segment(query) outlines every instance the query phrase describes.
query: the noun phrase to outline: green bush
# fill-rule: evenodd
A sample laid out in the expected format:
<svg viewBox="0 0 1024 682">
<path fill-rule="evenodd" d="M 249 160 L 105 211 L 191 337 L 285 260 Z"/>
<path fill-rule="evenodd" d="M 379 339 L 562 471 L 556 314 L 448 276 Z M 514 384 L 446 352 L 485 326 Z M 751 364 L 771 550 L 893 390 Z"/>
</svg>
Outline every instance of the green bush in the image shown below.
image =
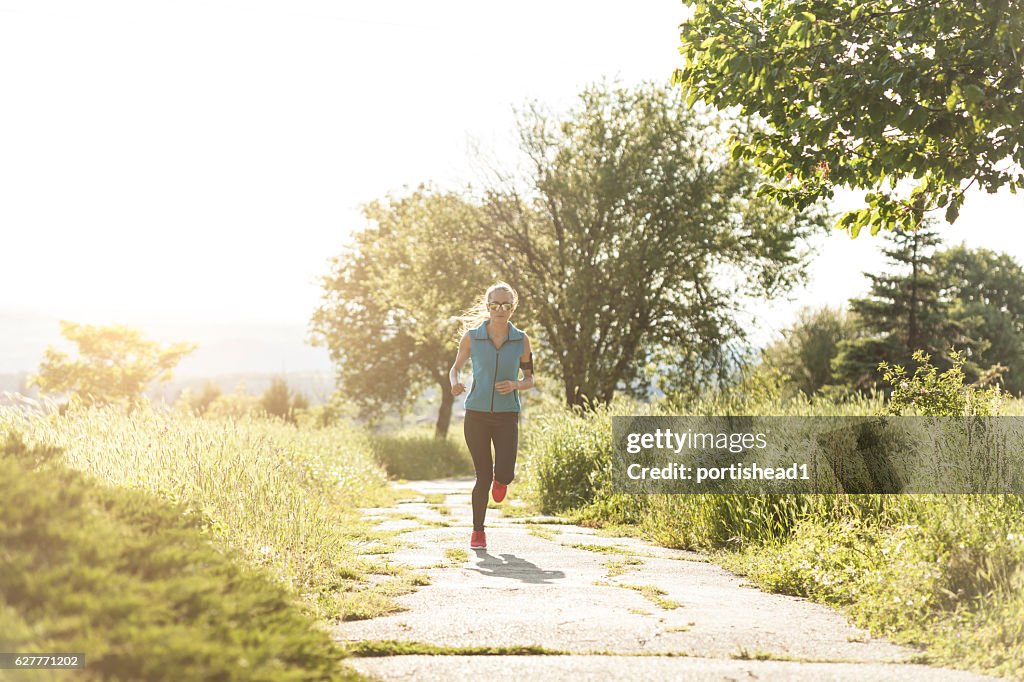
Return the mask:
<svg viewBox="0 0 1024 682">
<path fill-rule="evenodd" d="M 950 351 L 951 368 L 939 374 L 937 368 L 931 364 L 929 355 L 920 350 L 914 352 L 913 359 L 919 364 L 912 376 L 908 376 L 901 365 L 890 366 L 887 362 L 880 363 L 879 370 L 893 390 L 887 412 L 892 415 L 913 414 L 925 416 L 990 416 L 999 412 L 1004 396 L 997 385 L 984 388 L 964 384 L 965 376 L 962 368 L 966 361 L 964 355 L 954 350 Z"/>
<path fill-rule="evenodd" d="M 435 438 L 431 429 L 429 433 L 417 430 L 403 433 L 370 435 L 370 448 L 376 460 L 387 472 L 390 477 L 411 480 L 417 480 L 473 474 L 474 470 L 471 457 L 461 437 L 453 434 L 443 440 Z"/>
<path fill-rule="evenodd" d="M 339 666 L 342 653 L 312 619 L 297 608 L 282 585 L 210 543 L 202 517 L 183 506 L 168 504 L 143 491 L 105 486 L 52 460 L 58 451 L 28 448 L 12 434 L 0 450 L 0 546 L 0 651 L 78 651 L 86 654 L 86 669 L 56 674 L 49 679 L 118 680 L 352 680 L 360 678 Z"/>
<path fill-rule="evenodd" d="M 636 514 L 627 503 L 619 506 L 609 497 L 612 467 L 612 436 L 611 417 L 615 414 L 630 414 L 635 405 L 621 399 L 607 406 L 602 406 L 591 412 L 562 408 L 531 416 L 531 423 L 523 432 L 521 450 L 525 454 L 519 473 L 525 482 L 527 492 L 539 505 L 543 512 L 550 513 L 580 508 L 600 500 L 600 504 L 627 518 Z"/>
</svg>

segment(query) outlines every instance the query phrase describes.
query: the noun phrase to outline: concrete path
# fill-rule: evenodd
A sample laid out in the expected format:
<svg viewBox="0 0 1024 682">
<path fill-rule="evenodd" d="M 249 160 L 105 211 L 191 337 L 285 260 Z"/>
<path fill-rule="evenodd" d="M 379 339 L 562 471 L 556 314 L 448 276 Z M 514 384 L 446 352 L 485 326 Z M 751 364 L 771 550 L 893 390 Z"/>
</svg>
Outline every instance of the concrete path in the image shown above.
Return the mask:
<svg viewBox="0 0 1024 682">
<path fill-rule="evenodd" d="M 349 659 L 357 670 L 383 680 L 514 679 L 583 681 L 588 680 L 978 680 L 994 678 L 909 663 L 915 652 L 869 636 L 848 624 L 838 612 L 799 598 L 764 593 L 694 553 L 658 547 L 636 539 L 602 537 L 591 529 L 558 523 L 554 517 L 515 518 L 489 508 L 487 516 L 487 550 L 469 550 L 468 543 L 471 528 L 470 479 L 448 479 L 404 484 L 421 494 L 444 495 L 442 506 L 414 500 L 392 509 L 367 509 L 367 517 L 380 519 L 380 527 L 405 530 L 399 537 L 410 546 L 392 555 L 394 560 L 425 570 L 432 583 L 398 600 L 408 610 L 385 617 L 339 624 L 334 635 L 340 640 L 398 640 L 450 647 L 541 646 L 564 655 L 520 656 L 471 655 L 395 656 Z M 427 527 L 411 519 L 395 520 L 395 511 L 448 525 Z M 452 549 L 466 550 L 469 559 L 452 561 Z M 514 484 L 504 505 L 514 504 Z"/>
</svg>

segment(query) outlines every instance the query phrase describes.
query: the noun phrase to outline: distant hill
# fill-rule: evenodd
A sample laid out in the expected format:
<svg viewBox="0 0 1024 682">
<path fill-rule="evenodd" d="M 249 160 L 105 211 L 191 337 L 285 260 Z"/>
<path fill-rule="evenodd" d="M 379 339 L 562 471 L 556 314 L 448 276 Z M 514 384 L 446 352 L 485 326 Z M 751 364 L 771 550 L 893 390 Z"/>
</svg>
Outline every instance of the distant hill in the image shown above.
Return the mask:
<svg viewBox="0 0 1024 682">
<path fill-rule="evenodd" d="M 313 405 L 325 403 L 335 390 L 334 377 L 333 372 L 290 372 L 286 373 L 238 373 L 207 376 L 186 376 L 175 373 L 175 379 L 148 392 L 149 396 L 153 399 L 172 403 L 185 388 L 200 389 L 208 380 L 219 387 L 224 394 L 231 394 L 242 388 L 244 393 L 252 395 L 259 395 L 266 391 L 276 376 L 283 376 L 290 390 L 301 394 Z"/>
<path fill-rule="evenodd" d="M 155 387 L 146 393 L 151 399 L 172 403 L 185 388 L 201 389 L 208 380 L 219 387 L 224 394 L 234 393 L 240 389 L 246 394 L 255 395 L 261 394 L 268 388 L 275 377 L 280 376 L 285 379 L 290 389 L 303 395 L 312 404 L 320 404 L 326 402 L 335 389 L 333 372 L 298 372 L 294 373 L 232 373 L 219 375 L 201 376 L 175 374 L 175 378 L 171 381 Z M 39 398 L 38 388 L 27 388 L 26 383 L 29 372 L 0 374 L 0 393 L 17 393 L 32 398 Z"/>
</svg>

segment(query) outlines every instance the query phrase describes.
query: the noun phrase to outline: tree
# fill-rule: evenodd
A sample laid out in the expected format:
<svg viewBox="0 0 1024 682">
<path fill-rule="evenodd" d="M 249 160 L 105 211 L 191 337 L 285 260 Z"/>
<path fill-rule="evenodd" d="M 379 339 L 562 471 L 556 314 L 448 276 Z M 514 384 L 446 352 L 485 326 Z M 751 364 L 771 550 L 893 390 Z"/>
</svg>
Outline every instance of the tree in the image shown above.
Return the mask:
<svg viewBox="0 0 1024 682">
<path fill-rule="evenodd" d="M 700 0 L 680 36 L 685 64 L 674 77 L 688 88 L 691 102 L 698 99 L 722 108 L 737 106 L 746 114 L 758 114 L 769 126 L 735 142 L 734 158 L 753 159 L 771 179 L 760 192 L 796 209 L 832 195 L 835 187 L 867 189 L 866 206 L 845 213 L 836 224 L 856 236 L 863 227 L 910 230 L 919 226 L 927 213 L 944 208 L 946 221 L 955 222 L 967 188 L 974 185 L 992 192 L 1008 184 L 1012 193 L 1024 186 L 1024 49 L 1024 0 L 761 0 Z M 902 180 L 915 185 L 906 197 L 897 190 Z"/>
<path fill-rule="evenodd" d="M 114 325 L 103 327 L 60 321 L 62 336 L 77 346 L 78 358 L 73 358 L 53 347 L 47 348 L 38 374 L 29 379 L 45 393 L 64 393 L 76 396 L 85 404 L 102 404 L 119 402 L 133 404 L 142 400 L 144 392 L 151 382 L 168 382 L 172 377 L 172 370 L 182 359 L 198 347 L 190 343 L 175 343 L 165 347 L 156 342 L 144 339 L 139 331 L 122 325 Z"/>
<path fill-rule="evenodd" d="M 282 377 L 274 377 L 269 388 L 262 394 L 260 402 L 265 414 L 278 417 L 286 421 L 296 422 L 296 413 L 300 410 L 308 408 L 309 404 L 305 397 L 300 394 L 289 390 L 286 380 Z"/>
<path fill-rule="evenodd" d="M 262 395 L 261 400 L 261 404 L 265 412 L 269 415 L 278 417 L 285 420 L 289 420 L 291 415 L 291 410 L 290 393 L 286 381 L 280 377 L 275 377 L 272 381 L 270 386 Z"/>
<path fill-rule="evenodd" d="M 453 405 L 448 376 L 458 345 L 456 316 L 484 291 L 496 275 L 479 257 L 480 246 L 473 227 L 479 223 L 478 208 L 459 195 L 420 187 L 408 196 L 371 202 L 362 209 L 369 224 L 354 235 L 351 243 L 332 262 L 332 272 L 323 279 L 323 302 L 312 317 L 313 342 L 327 347 L 337 370 L 337 380 L 343 398 L 359 405 L 363 418 L 378 418 L 387 410 L 406 411 L 429 385 L 435 387 L 440 394 L 435 436 L 446 438 Z"/>
<path fill-rule="evenodd" d="M 857 315 L 862 334 L 859 338 L 842 341 L 832 369 L 839 382 L 858 390 L 879 387 L 882 383 L 877 373 L 878 364 L 884 361 L 908 366 L 912 364 L 914 352 L 920 350 L 934 357 L 943 357 L 952 345 L 969 346 L 975 343 L 965 332 L 964 327 L 953 318 L 949 298 L 943 295 L 944 280 L 935 269 L 935 250 L 940 238 L 934 228 L 926 226 L 914 231 L 891 233 L 893 247 L 884 250 L 895 270 L 880 274 L 865 273 L 872 282 L 868 297 L 850 300 L 850 310 Z"/>
<path fill-rule="evenodd" d="M 832 361 L 838 354 L 840 341 L 855 339 L 859 331 L 854 317 L 841 310 L 825 307 L 814 310 L 805 307 L 799 312 L 797 320 L 783 332 L 783 338 L 769 345 L 763 352 L 763 361 L 766 367 L 778 370 L 786 382 L 807 396 L 813 395 L 829 384 L 833 383 Z"/>
<path fill-rule="evenodd" d="M 804 261 L 797 247 L 817 222 L 810 214 L 797 214 L 751 196 L 759 175 L 749 164 L 729 162 L 724 148 L 727 124 L 717 116 L 683 106 L 679 89 L 646 84 L 632 90 L 600 84 L 582 91 L 577 107 L 563 117 L 552 116 L 533 103 L 517 113 L 521 146 L 529 162 L 529 177 L 520 180 L 506 173 L 491 180 L 484 194 L 485 221 L 479 241 L 486 255 L 506 266 L 543 335 L 543 347 L 551 349 L 568 405 L 589 407 L 610 401 L 615 390 L 644 391 L 643 368 L 651 362 L 675 366 L 675 378 L 709 380 L 726 370 L 725 343 L 745 333 L 734 317 L 739 295 L 771 295 L 785 290 L 802 277 Z"/>
<path fill-rule="evenodd" d="M 1001 378 L 1004 388 L 1015 395 L 1024 392 L 1024 270 L 1010 255 L 983 249 L 969 249 L 964 246 L 956 246 L 936 254 L 935 265 L 943 280 L 943 290 L 951 303 L 951 315 L 978 341 L 973 348 L 973 360 L 978 366 L 1000 365 L 1006 370 Z"/>
<path fill-rule="evenodd" d="M 198 416 L 202 416 L 206 414 L 212 404 L 224 394 L 218 385 L 211 381 L 206 380 L 200 390 L 196 391 L 187 388 L 181 391 L 176 402 L 189 412 Z"/>
<path fill-rule="evenodd" d="M 204 418 L 219 419 L 230 419 L 237 420 L 259 415 L 267 414 L 260 396 L 248 394 L 243 382 L 239 382 L 232 394 L 222 394 L 214 399 L 203 414 Z"/>
</svg>

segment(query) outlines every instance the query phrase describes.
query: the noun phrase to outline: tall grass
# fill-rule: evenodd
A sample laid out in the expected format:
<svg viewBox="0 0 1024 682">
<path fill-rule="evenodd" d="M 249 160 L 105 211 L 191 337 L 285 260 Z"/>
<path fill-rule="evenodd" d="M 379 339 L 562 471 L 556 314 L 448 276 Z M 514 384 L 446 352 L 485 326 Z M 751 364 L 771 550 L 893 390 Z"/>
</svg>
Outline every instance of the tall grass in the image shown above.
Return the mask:
<svg viewBox="0 0 1024 682">
<path fill-rule="evenodd" d="M 108 485 L 61 464 L 59 449 L 28 449 L 15 434 L 0 442 L 0 611 L 0 650 L 28 652 L 65 651 L 85 653 L 87 666 L 83 670 L 8 672 L 12 680 L 145 680 L 149 681 L 206 680 L 311 680 L 336 681 L 361 679 L 340 664 L 344 654 L 314 620 L 302 612 L 281 584 L 236 558 L 233 551 L 209 541 L 200 518 L 147 492 Z"/>
<path fill-rule="evenodd" d="M 142 409 L 127 415 L 113 408 L 72 411 L 64 416 L 32 417 L 8 411 L 0 413 L 0 428 L 20 431 L 31 446 L 62 448 L 65 464 L 111 484 L 143 489 L 169 501 L 179 503 L 202 519 L 205 531 L 243 554 L 250 563 L 266 568 L 329 616 L 346 580 L 358 580 L 371 566 L 354 552 L 351 544 L 359 526 L 353 507 L 359 502 L 370 505 L 385 498 L 385 474 L 373 457 L 368 437 L 355 427 L 341 425 L 320 429 L 299 429 L 283 422 L 256 418 L 212 420 Z"/>
<path fill-rule="evenodd" d="M 858 623 L 903 642 L 926 644 L 935 661 L 1024 679 L 1024 499 L 1011 495 L 622 495 L 611 492 L 611 416 L 640 414 L 852 416 L 878 414 L 884 409 L 879 396 L 837 404 L 824 400 L 743 399 L 730 394 L 691 402 L 642 405 L 622 400 L 588 415 L 561 409 L 534 418 L 524 434 L 526 458 L 522 470 L 532 499 L 546 511 L 567 512 L 594 523 L 634 523 L 648 538 L 668 546 L 712 551 L 732 569 L 748 574 L 767 589 L 805 596 L 845 608 Z M 1024 402 L 1018 400 L 1005 403 L 1004 414 L 1024 414 Z"/>
<path fill-rule="evenodd" d="M 370 447 L 376 460 L 392 478 L 418 480 L 456 476 L 471 475 L 474 471 L 473 462 L 460 430 L 449 433 L 446 439 L 435 439 L 433 426 L 405 429 L 394 433 L 372 434 L 369 438 Z"/>
</svg>

